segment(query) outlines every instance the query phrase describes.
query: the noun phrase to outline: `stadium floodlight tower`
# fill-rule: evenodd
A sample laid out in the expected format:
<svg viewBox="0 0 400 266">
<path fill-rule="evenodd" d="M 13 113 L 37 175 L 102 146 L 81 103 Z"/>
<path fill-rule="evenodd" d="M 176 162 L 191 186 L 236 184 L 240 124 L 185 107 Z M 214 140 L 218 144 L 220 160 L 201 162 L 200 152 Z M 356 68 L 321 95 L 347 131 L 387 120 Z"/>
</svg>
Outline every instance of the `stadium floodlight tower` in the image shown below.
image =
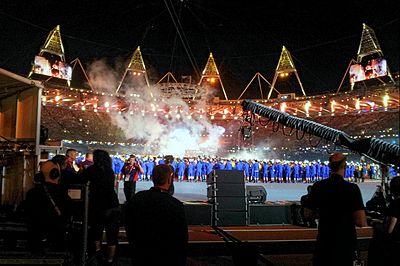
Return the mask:
<svg viewBox="0 0 400 266">
<path fill-rule="evenodd" d="M 384 58 L 383 52 L 376 36 L 374 30 L 364 23 L 363 24 L 363 30 L 359 47 L 357 54 L 357 63 L 361 63 L 363 57 L 375 54 L 377 54 L 380 58 Z M 387 74 L 390 79 L 393 83 L 395 83 L 394 79 L 393 79 L 388 65 L 387 68 Z M 354 85 L 355 84 L 352 84 L 352 89 Z"/>
<path fill-rule="evenodd" d="M 210 53 L 208 60 L 204 69 L 201 76 L 200 80 L 198 84 L 199 86 L 207 82 L 208 84 L 213 86 L 217 81 L 220 84 L 225 100 L 228 100 L 228 98 L 224 87 L 218 70 L 217 66 L 213 57 L 212 53 Z"/>
<path fill-rule="evenodd" d="M 279 92 L 275 87 L 276 82 L 278 77 L 287 77 L 290 73 L 294 73 L 300 86 L 303 96 L 306 96 L 304 89 L 298 74 L 292 58 L 290 52 L 285 48 L 287 47 L 283 46 L 279 61 L 277 66 L 271 86 L 267 99 L 270 99 L 273 90 L 277 91 L 279 94 Z"/>
<path fill-rule="evenodd" d="M 60 57 L 60 61 L 61 61 L 65 63 L 65 55 L 60 30 L 60 25 L 57 25 L 48 35 L 48 36 L 45 42 L 40 48 L 39 56 L 43 56 L 46 53 Z M 29 78 L 34 74 L 33 65 L 32 69 L 29 74 L 28 77 Z M 68 80 L 68 84 L 69 86 L 69 82 Z"/>
<path fill-rule="evenodd" d="M 49 34 L 43 46 L 41 47 L 39 55 L 42 56 L 45 52 L 56 55 L 60 57 L 61 61 L 65 62 L 65 57 L 63 45 L 61 37 L 60 29 L 60 25 L 57 25 Z"/>
<path fill-rule="evenodd" d="M 147 74 L 146 69 L 140 48 L 140 46 L 138 46 L 136 50 L 134 52 L 129 63 L 121 80 L 117 88 L 116 93 L 120 93 L 123 88 L 123 85 L 129 77 L 130 82 L 131 81 L 138 82 L 142 83 L 148 87 L 150 86 L 149 81 Z"/>
<path fill-rule="evenodd" d="M 345 78 L 350 69 L 353 64 L 362 64 L 363 58 L 368 56 L 375 55 L 379 58 L 384 58 L 383 52 L 373 29 L 364 23 L 363 24 L 363 29 L 359 46 L 357 54 L 357 60 L 352 59 L 349 64 L 337 91 L 338 93 L 341 88 Z M 390 79 L 393 83 L 395 82 L 391 74 L 389 67 L 387 65 L 387 74 Z M 351 90 L 353 90 L 355 84 L 354 81 L 351 85 Z M 381 79 L 377 79 L 383 83 L 385 83 Z"/>
</svg>

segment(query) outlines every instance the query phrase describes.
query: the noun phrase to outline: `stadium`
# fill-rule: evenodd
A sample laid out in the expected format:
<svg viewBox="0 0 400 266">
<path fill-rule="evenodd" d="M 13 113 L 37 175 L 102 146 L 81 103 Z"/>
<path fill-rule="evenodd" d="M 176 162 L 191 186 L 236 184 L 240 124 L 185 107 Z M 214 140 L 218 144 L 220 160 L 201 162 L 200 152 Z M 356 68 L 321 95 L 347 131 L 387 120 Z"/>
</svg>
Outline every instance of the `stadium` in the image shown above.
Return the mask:
<svg viewBox="0 0 400 266">
<path fill-rule="evenodd" d="M 328 165 L 327 158 L 334 152 L 344 152 L 348 160 L 346 180 L 357 181 L 354 173 L 359 171 L 363 181 L 359 186 L 365 203 L 373 194 L 378 184 L 385 186 L 389 178 L 399 175 L 400 159 L 399 137 L 400 117 L 399 72 L 391 73 L 389 66 L 399 62 L 387 62 L 373 29 L 363 23 L 356 59 L 349 58 L 349 63 L 338 88 L 334 91 L 313 93 L 304 87 L 290 51 L 283 45 L 270 82 L 259 71 L 251 78 L 238 97 L 228 98 L 232 84 L 224 87 L 224 77 L 219 73 L 218 55 L 210 52 L 201 73 L 177 77 L 170 70 L 156 81 L 146 65 L 155 65 L 143 56 L 139 45 L 121 70 L 117 71 L 100 60 L 86 64 L 77 58 L 69 62 L 63 44 L 61 26 L 57 26 L 51 31 L 33 59 L 30 73 L 24 77 L 0 67 L 0 144 L 1 190 L 0 205 L 9 206 L 14 210 L 25 198 L 26 193 L 32 186 L 40 163 L 74 148 L 78 153 L 78 159 L 83 160 L 85 154 L 97 149 L 107 150 L 112 157 L 119 203 L 123 206 L 125 199 L 121 169 L 115 171 L 117 162 L 129 160 L 129 155 L 136 154 L 145 170 L 149 162 L 159 164 L 169 155 L 174 156 L 175 197 L 184 202 L 189 227 L 189 255 L 194 261 L 203 259 L 212 265 L 222 265 L 222 259 L 212 264 L 212 259 L 230 255 L 231 250 L 221 242 L 255 242 L 264 260 L 290 265 L 299 257 L 306 262 L 314 246 L 316 229 L 303 229 L 299 215 L 299 201 L 310 183 L 326 178 L 319 170 L 309 176 L 304 169 L 296 178 L 295 167 L 319 169 Z M 221 211 L 217 219 L 216 202 L 216 170 L 221 177 L 235 179 L 237 174 L 227 171 L 236 169 L 247 201 L 242 213 Z M 47 261 L 51 265 L 51 259 L 62 258 L 62 264 L 66 265 L 65 254 L 31 258 L 21 251 L 24 241 L 24 229 L 18 229 L 21 223 L 7 223 L 11 211 L 4 206 L 5 213 L 0 246 L 10 253 L 0 254 L 0 261 L 6 263 L 15 259 L 11 251 L 20 251 L 20 263 L 25 263 L 27 259 Z M 366 260 L 369 242 L 372 238 L 372 227 L 357 229 L 362 258 Z M 137 182 L 137 191 L 144 191 L 153 186 L 146 169 Z M 119 230 L 121 259 L 129 253 L 125 230 Z M 190 174 L 190 166 L 211 163 L 211 171 Z M 77 206 L 86 200 L 87 186 L 81 185 L 70 189 L 80 192 Z M 268 172 L 276 164 L 290 167 L 279 175 Z M 185 167 L 181 175 L 176 172 L 179 162 L 184 162 Z M 237 168 L 242 162 L 250 166 L 243 178 L 243 168 Z M 87 246 L 83 246 L 82 264 L 88 263 L 86 256 Z M 390 174 L 385 176 L 382 169 L 387 166 Z M 84 229 L 86 219 L 84 215 L 80 222 Z M 214 226 L 225 228 L 221 234 Z M 251 169 L 257 163 L 256 175 Z M 257 195 L 251 203 L 252 191 Z M 294 259 L 284 258 L 288 254 L 292 254 Z M 298 241 L 306 244 L 299 248 Z M 223 237 L 224 230 L 230 234 Z"/>
</svg>

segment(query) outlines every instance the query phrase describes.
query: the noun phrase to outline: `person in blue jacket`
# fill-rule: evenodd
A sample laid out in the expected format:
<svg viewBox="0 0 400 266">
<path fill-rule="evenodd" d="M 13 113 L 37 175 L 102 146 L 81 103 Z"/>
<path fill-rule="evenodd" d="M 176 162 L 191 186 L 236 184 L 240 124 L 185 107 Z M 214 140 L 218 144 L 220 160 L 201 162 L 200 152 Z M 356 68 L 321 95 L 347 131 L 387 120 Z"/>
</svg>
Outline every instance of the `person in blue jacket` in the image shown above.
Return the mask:
<svg viewBox="0 0 400 266">
<path fill-rule="evenodd" d="M 306 162 L 304 169 L 306 182 L 309 183 L 311 182 L 311 170 L 310 166 L 308 162 Z"/>
<path fill-rule="evenodd" d="M 268 182 L 268 164 L 267 160 L 264 160 L 263 162 L 262 169 L 263 167 L 262 181 L 264 182 Z"/>
<path fill-rule="evenodd" d="M 247 181 L 249 181 L 249 174 L 250 166 L 248 162 L 246 160 L 244 163 L 244 170 L 245 176 Z"/>
<path fill-rule="evenodd" d="M 219 162 L 219 169 L 221 170 L 225 170 L 225 164 L 224 160 L 221 159 Z"/>
<path fill-rule="evenodd" d="M 213 161 L 210 159 L 208 159 L 207 162 L 207 169 L 206 174 L 208 175 L 212 172 L 213 168 L 214 164 L 213 166 Z"/>
<path fill-rule="evenodd" d="M 194 180 L 195 170 L 195 165 L 193 159 L 191 159 L 189 160 L 188 169 L 188 179 L 189 181 L 193 181 Z"/>
<path fill-rule="evenodd" d="M 178 162 L 177 166 L 178 176 L 178 181 L 183 181 L 184 179 L 184 175 L 186 167 L 186 166 L 185 162 L 181 159 L 179 159 Z"/>
<path fill-rule="evenodd" d="M 138 180 L 141 181 L 145 180 L 146 176 L 146 174 L 147 169 L 146 162 L 148 161 L 143 158 L 139 159 L 139 162 L 141 166 L 143 168 L 143 172 L 144 173 L 140 172 L 139 171 Z"/>
<path fill-rule="evenodd" d="M 243 163 L 240 159 L 239 159 L 236 164 L 235 169 L 238 170 L 243 171 L 243 166 L 244 168 Z"/>
<path fill-rule="evenodd" d="M 294 180 L 295 182 L 299 182 L 303 181 L 301 179 L 300 170 L 300 166 L 298 162 L 296 160 L 293 168 L 294 174 Z"/>
<path fill-rule="evenodd" d="M 284 167 L 286 168 L 284 168 L 285 172 L 285 178 L 287 183 L 291 182 L 291 169 L 292 171 L 291 167 L 290 162 L 286 162 Z"/>
<path fill-rule="evenodd" d="M 195 166 L 195 181 L 201 182 L 199 181 L 201 181 L 202 173 L 202 169 L 203 167 L 201 159 L 198 159 L 196 163 L 195 161 L 196 168 Z"/>
<path fill-rule="evenodd" d="M 283 181 L 283 166 L 280 162 L 279 160 L 276 165 L 276 173 L 277 181 L 280 183 L 284 182 Z"/>
<path fill-rule="evenodd" d="M 232 170 L 233 169 L 231 161 L 228 159 L 225 166 L 225 170 Z"/>
<path fill-rule="evenodd" d="M 251 171 L 252 169 L 252 178 L 253 182 L 258 183 L 259 177 L 259 164 L 257 160 L 254 160 L 252 164 Z"/>
<path fill-rule="evenodd" d="M 311 175 L 310 177 L 312 182 L 315 182 L 316 180 L 316 171 L 317 173 L 316 169 L 316 165 L 315 161 L 311 164 L 310 171 L 311 171 Z"/>
<path fill-rule="evenodd" d="M 152 180 L 152 176 L 153 170 L 155 166 L 155 163 L 152 158 L 149 158 L 148 162 L 146 164 L 146 180 Z"/>
<path fill-rule="evenodd" d="M 276 162 L 272 162 L 271 160 L 271 163 L 269 167 L 269 174 L 271 181 L 271 182 L 275 182 L 276 174 Z"/>
</svg>

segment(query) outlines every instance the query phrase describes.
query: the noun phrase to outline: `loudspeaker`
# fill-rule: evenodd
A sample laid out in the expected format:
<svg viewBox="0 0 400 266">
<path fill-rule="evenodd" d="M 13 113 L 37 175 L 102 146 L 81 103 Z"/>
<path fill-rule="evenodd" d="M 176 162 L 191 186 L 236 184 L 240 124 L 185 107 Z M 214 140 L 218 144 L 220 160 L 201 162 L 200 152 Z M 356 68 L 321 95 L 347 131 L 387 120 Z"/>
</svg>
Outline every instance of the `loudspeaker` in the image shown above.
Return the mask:
<svg viewBox="0 0 400 266">
<path fill-rule="evenodd" d="M 247 199 L 249 203 L 255 203 L 262 204 L 266 201 L 267 197 L 267 193 L 265 188 L 264 186 L 256 185 L 247 185 L 246 187 L 246 191 Z"/>
<path fill-rule="evenodd" d="M 233 210 L 246 211 L 246 199 L 244 195 L 240 197 L 218 197 L 214 199 L 215 201 L 216 209 L 219 210 Z"/>
<path fill-rule="evenodd" d="M 240 170 L 213 170 L 207 177 L 207 183 L 208 185 L 216 183 L 219 184 L 223 183 L 238 184 L 244 184 L 245 177 L 244 175 L 244 171 Z"/>
<path fill-rule="evenodd" d="M 241 225 L 247 225 L 247 207 L 245 187 L 244 180 L 245 180 L 244 171 L 236 170 L 215 170 L 208 175 L 207 182 L 208 187 L 207 192 L 209 202 L 212 203 L 212 224 L 218 226 Z"/>
<path fill-rule="evenodd" d="M 217 211 L 215 215 L 214 220 L 216 226 L 245 226 L 247 223 L 247 211 Z"/>
<path fill-rule="evenodd" d="M 237 184 L 221 183 L 216 186 L 209 185 L 207 188 L 207 194 L 208 198 L 217 197 L 227 197 L 225 196 L 232 197 L 244 197 L 245 195 L 245 188 L 243 184 Z"/>
</svg>

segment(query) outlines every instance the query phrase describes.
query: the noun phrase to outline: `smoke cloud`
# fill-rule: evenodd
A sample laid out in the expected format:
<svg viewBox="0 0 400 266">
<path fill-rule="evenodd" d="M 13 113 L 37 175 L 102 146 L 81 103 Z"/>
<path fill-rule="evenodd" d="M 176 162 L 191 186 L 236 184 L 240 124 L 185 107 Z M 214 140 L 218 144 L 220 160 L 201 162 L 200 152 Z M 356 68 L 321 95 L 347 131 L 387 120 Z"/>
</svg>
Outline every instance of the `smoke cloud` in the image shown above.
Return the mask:
<svg viewBox="0 0 400 266">
<path fill-rule="evenodd" d="M 219 146 L 219 139 L 225 130 L 223 127 L 214 125 L 207 120 L 206 109 L 207 111 L 206 103 L 211 97 L 206 91 L 201 96 L 201 100 L 195 102 L 190 105 L 180 98 L 176 97 L 167 98 L 163 96 L 158 87 L 154 86 L 149 87 L 137 85 L 143 82 L 136 82 L 131 78 L 128 83 L 124 82 L 125 95 L 130 95 L 137 94 L 141 96 L 135 98 L 129 97 L 124 98 L 126 106 L 124 111 L 120 113 L 110 112 L 110 116 L 113 123 L 123 130 L 127 139 L 135 140 L 145 144 L 145 148 L 144 153 L 151 154 L 171 154 L 179 157 L 188 156 L 192 156 L 196 154 L 204 154 L 213 155 L 217 154 Z M 89 78 L 97 91 L 111 92 L 115 92 L 118 82 L 117 76 L 114 70 L 108 66 L 104 61 L 96 61 L 88 68 Z M 200 110 L 200 113 L 194 113 L 195 110 Z M 201 110 L 205 110 L 202 115 Z M 111 101 L 116 99 L 108 99 Z M 110 106 L 114 105 L 110 102 Z"/>
</svg>

